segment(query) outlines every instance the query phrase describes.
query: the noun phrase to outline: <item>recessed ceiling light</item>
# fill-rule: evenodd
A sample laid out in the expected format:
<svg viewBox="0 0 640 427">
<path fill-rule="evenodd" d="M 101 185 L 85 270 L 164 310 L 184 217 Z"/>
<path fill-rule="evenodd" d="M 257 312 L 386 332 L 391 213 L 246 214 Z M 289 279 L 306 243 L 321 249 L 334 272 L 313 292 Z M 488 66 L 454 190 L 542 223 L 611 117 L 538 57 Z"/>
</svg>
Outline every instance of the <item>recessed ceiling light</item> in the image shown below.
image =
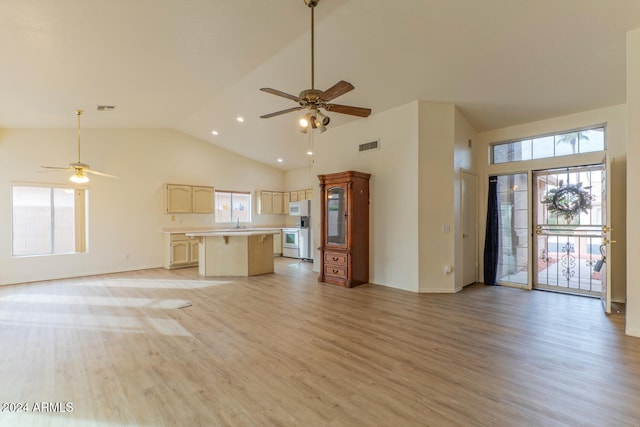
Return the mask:
<svg viewBox="0 0 640 427">
<path fill-rule="evenodd" d="M 215 130 L 211 131 L 212 135 L 216 135 L 215 136 L 219 135 L 219 132 Z"/>
<path fill-rule="evenodd" d="M 244 118 L 242 116 L 238 116 L 236 119 L 237 121 L 241 123 L 244 122 Z"/>
<path fill-rule="evenodd" d="M 278 158 L 277 161 L 277 162 L 282 163 L 283 163 L 284 160 L 282 158 Z"/>
<path fill-rule="evenodd" d="M 313 152 L 312 151 L 308 151 L 307 154 L 307 155 L 312 156 L 313 154 Z"/>
</svg>

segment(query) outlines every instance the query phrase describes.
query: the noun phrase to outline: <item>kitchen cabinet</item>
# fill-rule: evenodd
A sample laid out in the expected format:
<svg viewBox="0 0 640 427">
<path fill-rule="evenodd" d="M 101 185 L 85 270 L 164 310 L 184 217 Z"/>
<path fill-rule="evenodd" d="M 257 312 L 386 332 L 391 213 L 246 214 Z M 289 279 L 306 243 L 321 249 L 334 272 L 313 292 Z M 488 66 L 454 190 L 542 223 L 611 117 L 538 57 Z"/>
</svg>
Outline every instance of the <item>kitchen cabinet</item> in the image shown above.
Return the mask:
<svg viewBox="0 0 640 427">
<path fill-rule="evenodd" d="M 348 171 L 339 173 L 318 176 L 320 183 L 321 240 L 320 247 L 320 273 L 317 281 L 334 284 L 350 288 L 368 282 L 369 278 L 369 184 L 370 174 L 354 171 Z"/>
<path fill-rule="evenodd" d="M 192 213 L 214 213 L 214 187 L 196 186 L 192 186 Z"/>
<path fill-rule="evenodd" d="M 258 203 L 257 208 L 257 214 L 272 214 L 273 198 L 273 193 L 270 191 L 258 191 L 257 198 Z"/>
<path fill-rule="evenodd" d="M 291 199 L 291 193 L 289 192 L 284 192 L 283 195 L 283 212 L 284 214 L 288 214 L 289 212 L 289 206 Z"/>
<path fill-rule="evenodd" d="M 283 199 L 283 193 L 281 192 L 273 192 L 272 195 L 272 213 L 275 214 L 283 214 L 284 212 Z M 288 203 L 287 205 L 287 211 L 288 209 Z"/>
<path fill-rule="evenodd" d="M 282 239 L 282 233 L 280 232 L 278 233 L 273 235 L 273 248 L 274 256 L 282 256 L 283 252 Z"/>
<path fill-rule="evenodd" d="M 297 193 L 297 197 L 298 201 L 306 200 L 306 190 L 298 190 Z"/>
<path fill-rule="evenodd" d="M 166 233 L 165 236 L 164 261 L 163 266 L 167 269 L 171 269 L 198 266 L 198 239 L 196 238 L 186 236 L 184 233 Z"/>
<path fill-rule="evenodd" d="M 196 186 L 176 184 L 165 184 L 164 189 L 165 213 L 205 213 L 209 214 L 214 212 L 214 188 L 206 186 Z"/>
<path fill-rule="evenodd" d="M 305 190 L 305 199 L 310 200 L 312 199 L 312 195 L 313 191 L 312 189 L 309 189 Z"/>
<path fill-rule="evenodd" d="M 299 201 L 298 198 L 298 192 L 296 191 L 291 191 L 290 194 L 290 200 L 291 202 L 295 202 Z"/>
<path fill-rule="evenodd" d="M 190 185 L 165 184 L 165 213 L 190 213 L 192 208 L 192 190 Z"/>
</svg>

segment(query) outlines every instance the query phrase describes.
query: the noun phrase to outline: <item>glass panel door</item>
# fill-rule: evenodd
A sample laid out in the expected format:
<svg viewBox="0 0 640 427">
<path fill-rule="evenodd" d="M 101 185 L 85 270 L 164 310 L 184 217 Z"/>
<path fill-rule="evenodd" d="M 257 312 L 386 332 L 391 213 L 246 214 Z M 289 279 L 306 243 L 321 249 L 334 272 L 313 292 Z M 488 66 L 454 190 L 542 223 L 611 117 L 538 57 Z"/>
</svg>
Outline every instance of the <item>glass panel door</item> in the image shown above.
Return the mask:
<svg viewBox="0 0 640 427">
<path fill-rule="evenodd" d="M 497 191 L 499 218 L 499 254 L 497 270 L 497 283 L 504 285 L 529 286 L 528 251 L 528 235 L 529 213 L 528 202 L 529 194 L 527 182 L 529 177 L 527 173 L 498 176 Z"/>
<path fill-rule="evenodd" d="M 535 229 L 534 248 L 534 288 L 552 290 L 562 292 L 600 296 L 603 288 L 603 257 L 602 238 L 604 206 L 602 202 L 604 169 L 602 165 L 538 171 L 534 172 L 535 197 L 534 224 Z"/>
<path fill-rule="evenodd" d="M 327 210 L 326 214 L 327 228 L 327 243 L 337 245 L 345 245 L 346 225 L 345 217 L 346 213 L 345 192 L 345 188 L 341 186 L 335 186 L 337 187 L 332 187 L 327 190 Z"/>
</svg>

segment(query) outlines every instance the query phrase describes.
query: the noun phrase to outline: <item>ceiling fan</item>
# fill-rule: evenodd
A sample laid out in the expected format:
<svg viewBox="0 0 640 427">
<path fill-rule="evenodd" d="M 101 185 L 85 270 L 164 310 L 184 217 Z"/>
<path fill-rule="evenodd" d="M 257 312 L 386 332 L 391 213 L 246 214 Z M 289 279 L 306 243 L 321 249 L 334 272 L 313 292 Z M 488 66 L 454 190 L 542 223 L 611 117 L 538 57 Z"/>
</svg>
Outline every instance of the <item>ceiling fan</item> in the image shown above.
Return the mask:
<svg viewBox="0 0 640 427">
<path fill-rule="evenodd" d="M 329 123 L 330 119 L 318 110 L 322 109 L 333 112 L 361 117 L 368 117 L 371 113 L 371 109 L 330 103 L 334 99 L 354 89 L 353 85 L 345 81 L 340 81 L 325 91 L 315 89 L 314 82 L 314 9 L 321 0 L 304 0 L 305 4 L 311 9 L 311 89 L 304 90 L 297 96 L 293 95 L 271 88 L 261 88 L 260 90 L 274 95 L 283 97 L 298 102 L 298 106 L 260 116 L 262 118 L 269 118 L 295 111 L 305 109 L 309 110 L 300 121 L 300 130 L 305 134 L 310 124 L 312 129 L 318 129 L 322 132 L 327 129 L 324 127 Z"/>
<path fill-rule="evenodd" d="M 71 182 L 80 183 L 84 183 L 89 182 L 89 178 L 86 174 L 91 174 L 113 178 L 120 178 L 117 176 L 90 169 L 89 165 L 81 162 L 80 152 L 81 154 L 80 131 L 80 117 L 84 110 L 76 110 L 75 113 L 78 119 L 78 141 L 77 145 L 78 157 L 78 162 L 70 163 L 67 167 L 47 166 L 40 166 L 45 169 L 63 170 L 75 173 L 69 178 Z"/>
</svg>

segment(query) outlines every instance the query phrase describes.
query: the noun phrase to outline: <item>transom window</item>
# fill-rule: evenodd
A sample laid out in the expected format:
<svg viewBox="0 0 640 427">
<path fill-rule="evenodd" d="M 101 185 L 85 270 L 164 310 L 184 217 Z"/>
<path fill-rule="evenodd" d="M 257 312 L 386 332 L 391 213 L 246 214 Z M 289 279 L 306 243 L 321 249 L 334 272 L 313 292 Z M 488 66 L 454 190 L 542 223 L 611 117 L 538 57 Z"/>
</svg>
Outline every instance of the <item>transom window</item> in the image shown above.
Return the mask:
<svg viewBox="0 0 640 427">
<path fill-rule="evenodd" d="M 46 255 L 86 252 L 86 194 L 88 190 L 68 187 L 44 186 L 12 185 L 12 256 L 23 256 Z"/>
<path fill-rule="evenodd" d="M 602 126 L 594 128 L 562 133 L 531 138 L 501 143 L 496 144 L 490 147 L 492 164 L 496 164 L 531 160 L 592 152 L 603 151 L 605 148 L 605 128 Z"/>
<path fill-rule="evenodd" d="M 215 223 L 246 223 L 251 222 L 251 192 L 229 191 L 221 191 L 215 190 Z"/>
</svg>

